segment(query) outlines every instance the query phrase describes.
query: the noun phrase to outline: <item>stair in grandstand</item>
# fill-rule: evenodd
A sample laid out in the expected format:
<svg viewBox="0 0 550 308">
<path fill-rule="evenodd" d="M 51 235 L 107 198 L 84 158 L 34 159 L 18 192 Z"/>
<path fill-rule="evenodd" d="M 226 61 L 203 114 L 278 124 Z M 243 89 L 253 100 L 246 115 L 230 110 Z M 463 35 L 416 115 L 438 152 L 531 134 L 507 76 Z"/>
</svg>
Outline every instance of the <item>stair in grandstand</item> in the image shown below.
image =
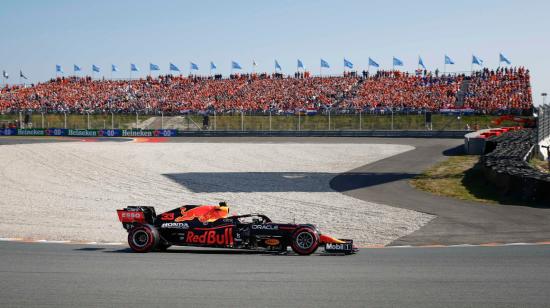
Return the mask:
<svg viewBox="0 0 550 308">
<path fill-rule="evenodd" d="M 464 105 L 464 101 L 469 88 L 470 79 L 464 79 L 461 84 L 460 88 L 456 95 L 457 99 L 455 105 L 458 108 L 462 108 Z"/>
<path fill-rule="evenodd" d="M 335 105 L 334 108 L 341 107 L 342 102 L 345 102 L 346 99 L 351 97 L 352 98 L 356 96 L 358 94 L 357 93 L 361 87 L 364 80 L 365 79 L 358 79 L 358 81 L 351 87 L 349 91 L 344 92 L 342 97 L 338 99 L 338 100 Z"/>
</svg>

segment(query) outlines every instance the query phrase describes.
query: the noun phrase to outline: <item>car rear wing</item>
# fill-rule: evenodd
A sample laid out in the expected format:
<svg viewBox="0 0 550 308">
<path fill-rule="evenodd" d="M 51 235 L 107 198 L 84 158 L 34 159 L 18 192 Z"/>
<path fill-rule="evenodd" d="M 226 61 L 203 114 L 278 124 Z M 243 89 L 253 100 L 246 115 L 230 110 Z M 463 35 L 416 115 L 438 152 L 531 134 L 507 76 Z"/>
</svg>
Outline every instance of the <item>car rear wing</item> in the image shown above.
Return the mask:
<svg viewBox="0 0 550 308">
<path fill-rule="evenodd" d="M 117 210 L 118 217 L 120 222 L 124 224 L 141 223 L 148 223 L 153 224 L 155 219 L 156 215 L 155 211 L 153 207 L 139 206 L 129 206 L 125 208 Z"/>
</svg>

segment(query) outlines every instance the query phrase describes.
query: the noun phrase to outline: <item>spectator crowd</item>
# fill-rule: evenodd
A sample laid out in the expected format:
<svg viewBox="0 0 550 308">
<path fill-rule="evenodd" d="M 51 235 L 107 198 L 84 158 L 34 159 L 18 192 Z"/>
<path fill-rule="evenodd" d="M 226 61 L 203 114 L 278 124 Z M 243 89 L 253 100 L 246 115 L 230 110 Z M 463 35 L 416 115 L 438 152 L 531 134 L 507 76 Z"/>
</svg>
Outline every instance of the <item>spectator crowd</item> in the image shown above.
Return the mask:
<svg viewBox="0 0 550 308">
<path fill-rule="evenodd" d="M 175 114 L 191 112 L 211 112 L 228 113 L 245 111 L 262 112 L 296 112 L 300 110 L 337 110 L 351 112 L 385 109 L 400 110 L 427 110 L 436 111 L 440 109 L 471 108 L 478 112 L 492 113 L 499 110 L 528 109 L 532 107 L 529 71 L 524 68 L 500 68 L 496 70 L 485 69 L 470 76 L 433 74 L 425 71 L 414 74 L 397 71 L 379 71 L 371 75 L 365 72 L 360 76 L 355 72 L 336 77 L 312 77 L 308 72 L 296 74 L 292 77 L 279 74 L 254 74 L 232 75 L 228 78 L 217 75 L 210 77 L 169 75 L 135 80 L 93 80 L 89 77 L 63 77 L 29 86 L 7 86 L 0 89 L 0 113 L 18 112 L 83 113 L 87 112 L 108 113 L 163 112 L 167 114 Z"/>
</svg>

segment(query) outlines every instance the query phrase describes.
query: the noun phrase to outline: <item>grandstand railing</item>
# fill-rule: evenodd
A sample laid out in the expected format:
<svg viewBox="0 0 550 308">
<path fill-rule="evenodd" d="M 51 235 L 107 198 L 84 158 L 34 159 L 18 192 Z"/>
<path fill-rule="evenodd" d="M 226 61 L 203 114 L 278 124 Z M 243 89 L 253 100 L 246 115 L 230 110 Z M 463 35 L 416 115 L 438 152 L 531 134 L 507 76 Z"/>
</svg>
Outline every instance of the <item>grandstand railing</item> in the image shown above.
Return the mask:
<svg viewBox="0 0 550 308">
<path fill-rule="evenodd" d="M 183 131 L 352 131 L 385 130 L 432 130 L 436 131 L 445 130 L 449 131 L 456 130 L 466 131 L 494 127 L 491 122 L 498 116 L 454 114 L 432 114 L 430 122 L 424 111 L 414 112 L 357 112 L 353 113 L 337 112 L 328 112 L 311 115 L 304 113 L 285 114 L 244 112 L 226 113 L 209 113 L 207 118 L 202 114 L 193 113 L 174 115 L 168 115 L 161 112 L 124 114 L 114 113 L 86 113 L 80 114 L 58 113 L 42 113 L 38 112 L 28 113 L 18 112 L 0 115 L 0 126 L 15 125 L 19 128 L 54 128 L 77 129 L 177 129 Z"/>
</svg>

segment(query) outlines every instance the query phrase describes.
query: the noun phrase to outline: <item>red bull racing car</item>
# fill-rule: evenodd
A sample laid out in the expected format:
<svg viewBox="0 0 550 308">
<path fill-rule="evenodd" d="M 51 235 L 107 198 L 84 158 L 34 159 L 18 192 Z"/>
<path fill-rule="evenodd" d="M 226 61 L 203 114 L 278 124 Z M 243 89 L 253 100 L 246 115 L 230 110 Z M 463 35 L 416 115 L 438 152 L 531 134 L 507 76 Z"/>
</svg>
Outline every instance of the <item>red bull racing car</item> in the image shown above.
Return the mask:
<svg viewBox="0 0 550 308">
<path fill-rule="evenodd" d="M 313 253 L 321 246 L 328 253 L 352 254 L 358 250 L 350 239 L 337 239 L 321 233 L 313 224 L 295 224 L 273 223 L 267 216 L 259 214 L 251 214 L 235 216 L 228 216 L 229 208 L 223 201 L 219 205 L 187 205 L 156 215 L 154 208 L 146 206 L 131 206 L 117 211 L 119 219 L 128 233 L 128 243 L 131 249 L 136 252 L 162 251 L 173 245 L 180 246 L 193 246 L 260 250 L 278 252 L 286 252 L 289 245 L 298 255 L 309 255 Z"/>
</svg>

